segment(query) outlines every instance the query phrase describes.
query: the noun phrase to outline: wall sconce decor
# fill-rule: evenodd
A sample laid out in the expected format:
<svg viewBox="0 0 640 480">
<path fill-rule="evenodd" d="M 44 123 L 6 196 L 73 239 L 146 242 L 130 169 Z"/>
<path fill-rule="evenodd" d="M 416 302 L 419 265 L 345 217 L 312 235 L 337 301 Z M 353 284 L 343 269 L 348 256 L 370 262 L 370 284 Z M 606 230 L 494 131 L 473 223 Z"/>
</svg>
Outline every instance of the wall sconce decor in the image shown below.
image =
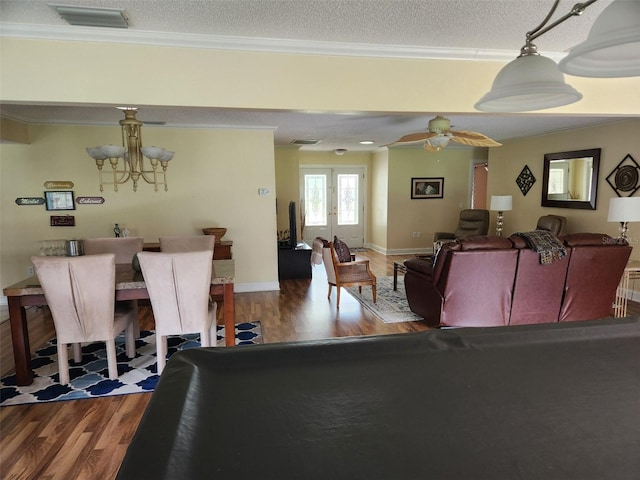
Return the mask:
<svg viewBox="0 0 640 480">
<path fill-rule="evenodd" d="M 168 151 L 163 148 L 154 146 L 146 147 L 142 146 L 141 129 L 143 122 L 136 119 L 137 108 L 119 108 L 125 113 L 125 118 L 119 122 L 122 129 L 122 138 L 123 146 L 105 145 L 94 147 L 87 147 L 87 153 L 95 160 L 100 176 L 100 191 L 103 192 L 103 184 L 114 184 L 114 191 L 118 192 L 118 185 L 133 180 L 133 192 L 137 191 L 138 180 L 141 178 L 146 182 L 154 185 L 154 191 L 158 191 L 158 185 L 164 185 L 164 190 L 167 191 L 166 174 L 168 163 L 174 156 L 174 152 Z M 103 167 L 106 159 L 112 167 L 112 181 L 103 181 Z M 145 170 L 144 157 L 149 159 L 151 169 Z M 118 166 L 121 158 L 123 162 L 122 167 Z"/>
<path fill-rule="evenodd" d="M 527 196 L 526 195 L 536 181 L 536 179 L 527 165 L 525 165 L 516 180 L 516 183 L 522 192 L 523 196 Z"/>
<path fill-rule="evenodd" d="M 624 158 L 612 171 L 606 178 L 607 181 L 619 197 L 628 196 L 633 196 L 635 192 L 640 189 L 640 166 L 629 153 Z"/>
</svg>

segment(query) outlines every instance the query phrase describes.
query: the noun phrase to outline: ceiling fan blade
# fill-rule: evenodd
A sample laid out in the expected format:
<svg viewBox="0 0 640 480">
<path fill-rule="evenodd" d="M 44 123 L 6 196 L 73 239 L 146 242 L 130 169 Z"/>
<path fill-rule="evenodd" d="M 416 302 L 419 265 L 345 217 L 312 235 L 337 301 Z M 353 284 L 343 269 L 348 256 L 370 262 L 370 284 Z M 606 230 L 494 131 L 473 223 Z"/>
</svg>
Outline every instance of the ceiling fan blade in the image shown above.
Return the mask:
<svg viewBox="0 0 640 480">
<path fill-rule="evenodd" d="M 452 140 L 465 145 L 489 147 L 500 146 L 503 144 L 497 142 L 483 134 L 477 132 L 465 131 L 449 131 L 452 135 L 451 140 Z"/>
<path fill-rule="evenodd" d="M 404 136 L 398 140 L 397 140 L 390 145 L 401 143 L 413 143 L 423 141 L 437 135 L 436 133 L 428 132 L 419 132 Z"/>
</svg>

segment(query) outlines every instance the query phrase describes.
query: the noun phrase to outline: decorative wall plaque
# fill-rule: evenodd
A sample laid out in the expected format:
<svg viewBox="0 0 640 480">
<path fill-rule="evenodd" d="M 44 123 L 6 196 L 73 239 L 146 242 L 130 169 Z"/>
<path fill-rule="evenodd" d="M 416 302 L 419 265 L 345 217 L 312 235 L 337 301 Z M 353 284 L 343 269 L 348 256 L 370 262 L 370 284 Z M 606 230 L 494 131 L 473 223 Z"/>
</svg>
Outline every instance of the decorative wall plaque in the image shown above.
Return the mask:
<svg viewBox="0 0 640 480">
<path fill-rule="evenodd" d="M 45 203 L 45 199 L 41 197 L 20 197 L 16 198 L 15 203 L 20 206 L 31 205 L 42 205 Z"/>
<path fill-rule="evenodd" d="M 532 173 L 527 165 L 525 165 L 516 180 L 516 182 L 522 193 L 524 197 L 536 181 L 536 179 Z"/>
<path fill-rule="evenodd" d="M 84 205 L 99 204 L 103 204 L 105 200 L 103 197 L 92 197 L 82 196 L 80 197 L 76 197 L 75 202 L 76 200 L 76 204 Z"/>
<path fill-rule="evenodd" d="M 613 170 L 607 177 L 606 179 L 609 184 L 614 190 L 619 197 L 633 196 L 634 193 L 640 189 L 640 166 L 629 153 L 624 158 Z"/>
<path fill-rule="evenodd" d="M 46 181 L 44 184 L 44 188 L 49 189 L 70 189 L 74 187 L 74 183 L 70 181 Z"/>
<path fill-rule="evenodd" d="M 51 216 L 50 219 L 50 226 L 75 226 L 75 216 L 67 215 L 65 216 Z"/>
</svg>

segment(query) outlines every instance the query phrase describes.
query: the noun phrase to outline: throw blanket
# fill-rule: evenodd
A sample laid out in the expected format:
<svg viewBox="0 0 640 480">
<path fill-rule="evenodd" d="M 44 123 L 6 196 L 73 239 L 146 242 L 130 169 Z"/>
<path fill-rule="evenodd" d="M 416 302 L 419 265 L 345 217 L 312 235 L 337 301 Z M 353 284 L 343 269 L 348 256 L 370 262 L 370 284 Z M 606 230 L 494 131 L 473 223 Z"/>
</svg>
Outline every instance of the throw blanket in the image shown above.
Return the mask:
<svg viewBox="0 0 640 480">
<path fill-rule="evenodd" d="M 513 234 L 523 238 L 530 249 L 540 254 L 540 263 L 544 265 L 550 264 L 555 261 L 560 259 L 566 255 L 566 250 L 557 237 L 550 232 L 542 230 L 537 230 L 529 232 L 521 232 Z"/>
</svg>

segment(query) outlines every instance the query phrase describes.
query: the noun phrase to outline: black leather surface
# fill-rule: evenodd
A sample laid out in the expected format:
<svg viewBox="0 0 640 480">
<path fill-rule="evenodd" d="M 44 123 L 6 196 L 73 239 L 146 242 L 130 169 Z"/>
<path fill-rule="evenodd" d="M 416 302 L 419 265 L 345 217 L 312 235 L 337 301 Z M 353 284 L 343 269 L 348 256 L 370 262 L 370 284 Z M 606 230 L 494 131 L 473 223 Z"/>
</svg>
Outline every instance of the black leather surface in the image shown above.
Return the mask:
<svg viewBox="0 0 640 480">
<path fill-rule="evenodd" d="M 638 479 L 640 434 L 640 318 L 560 324 L 529 325 L 513 327 L 439 330 L 413 334 L 337 339 L 325 341 L 229 348 L 194 349 L 175 354 L 169 361 L 118 474 L 118 479 L 385 479 Z"/>
</svg>

